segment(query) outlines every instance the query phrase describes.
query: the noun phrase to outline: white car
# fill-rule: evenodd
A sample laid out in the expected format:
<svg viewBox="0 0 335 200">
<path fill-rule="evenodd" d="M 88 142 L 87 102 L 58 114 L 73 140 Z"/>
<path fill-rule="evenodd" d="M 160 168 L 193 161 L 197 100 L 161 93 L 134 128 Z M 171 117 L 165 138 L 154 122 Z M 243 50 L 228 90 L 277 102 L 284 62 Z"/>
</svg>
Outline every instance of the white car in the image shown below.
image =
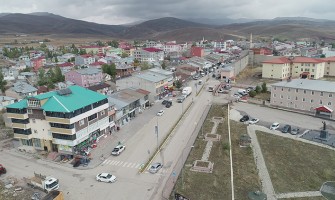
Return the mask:
<svg viewBox="0 0 335 200">
<path fill-rule="evenodd" d="M 101 173 L 97 175 L 96 178 L 97 181 L 102 182 L 112 183 L 116 181 L 116 176 L 113 175 L 108 173 Z"/>
<path fill-rule="evenodd" d="M 164 110 L 160 110 L 157 114 L 157 116 L 162 116 L 164 114 Z"/>
<path fill-rule="evenodd" d="M 125 145 L 119 145 L 117 146 L 113 149 L 111 154 L 116 156 L 121 154 L 125 149 L 126 148 Z"/>
<path fill-rule="evenodd" d="M 259 119 L 255 118 L 252 119 L 248 121 L 250 122 L 247 123 L 251 124 L 255 124 L 259 122 Z"/>
<path fill-rule="evenodd" d="M 149 172 L 153 174 L 158 172 L 163 166 L 161 163 L 154 163 L 154 165 L 153 163 L 149 169 Z"/>
<path fill-rule="evenodd" d="M 275 122 L 270 126 L 270 130 L 275 130 L 279 128 L 279 123 Z"/>
</svg>

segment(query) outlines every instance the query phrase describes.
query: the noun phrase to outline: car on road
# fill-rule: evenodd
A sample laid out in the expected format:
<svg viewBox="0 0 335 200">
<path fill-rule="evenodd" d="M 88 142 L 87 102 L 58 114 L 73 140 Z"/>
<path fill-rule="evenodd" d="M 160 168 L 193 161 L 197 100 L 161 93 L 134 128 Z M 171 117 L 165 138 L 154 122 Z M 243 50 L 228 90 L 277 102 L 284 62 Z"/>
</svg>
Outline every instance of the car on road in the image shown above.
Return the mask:
<svg viewBox="0 0 335 200">
<path fill-rule="evenodd" d="M 240 122 L 245 122 L 249 120 L 249 116 L 248 115 L 244 115 L 240 120 Z"/>
<path fill-rule="evenodd" d="M 97 181 L 102 182 L 112 183 L 116 181 L 116 176 L 113 175 L 109 173 L 101 173 L 97 175 L 96 178 Z"/>
<path fill-rule="evenodd" d="M 255 118 L 252 119 L 247 122 L 250 124 L 255 124 L 259 122 L 259 119 Z"/>
<path fill-rule="evenodd" d="M 270 126 L 270 130 L 274 130 L 278 129 L 280 125 L 278 124 L 280 123 L 275 122 Z"/>
<path fill-rule="evenodd" d="M 281 130 L 282 133 L 290 133 L 291 131 L 291 126 L 286 124 Z"/>
<path fill-rule="evenodd" d="M 164 166 L 160 163 L 155 163 L 151 165 L 149 169 L 149 172 L 154 174 L 155 173 L 156 173 Z"/>
<path fill-rule="evenodd" d="M 167 105 L 165 104 L 169 101 L 167 100 L 163 100 L 162 103 L 162 105 Z"/>
<path fill-rule="evenodd" d="M 168 101 L 165 106 L 166 108 L 170 108 L 172 105 L 172 101 Z"/>
<path fill-rule="evenodd" d="M 298 128 L 292 128 L 291 132 L 289 132 L 293 135 L 298 135 L 300 133 L 300 129 Z"/>
<path fill-rule="evenodd" d="M 157 116 L 162 116 L 164 114 L 164 110 L 160 110 L 157 114 Z"/>
<path fill-rule="evenodd" d="M 113 149 L 111 154 L 117 156 L 121 154 L 125 149 L 126 148 L 125 145 L 119 145 L 117 146 Z"/>
</svg>

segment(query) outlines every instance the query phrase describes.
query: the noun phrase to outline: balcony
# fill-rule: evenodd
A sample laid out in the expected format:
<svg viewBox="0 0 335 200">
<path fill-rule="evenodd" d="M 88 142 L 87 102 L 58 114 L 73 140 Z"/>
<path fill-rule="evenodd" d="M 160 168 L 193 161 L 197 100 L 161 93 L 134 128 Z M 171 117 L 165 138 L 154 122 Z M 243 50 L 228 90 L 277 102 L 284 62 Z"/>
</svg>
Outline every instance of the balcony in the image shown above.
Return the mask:
<svg viewBox="0 0 335 200">
<path fill-rule="evenodd" d="M 63 118 L 49 117 L 47 116 L 45 117 L 46 121 L 54 123 L 68 124 L 72 124 L 70 122 L 70 119 Z"/>
<path fill-rule="evenodd" d="M 54 133 L 58 133 L 62 134 L 71 135 L 75 134 L 75 130 L 74 129 L 70 129 L 60 128 L 52 127 L 51 126 L 50 131 Z"/>
<path fill-rule="evenodd" d="M 28 114 L 27 113 L 23 114 L 11 113 L 6 113 L 6 114 L 8 118 L 23 119 L 27 119 L 28 118 Z"/>
<path fill-rule="evenodd" d="M 33 138 L 32 135 L 33 134 L 28 135 L 22 134 L 14 133 L 14 138 L 19 139 L 29 139 Z"/>
<path fill-rule="evenodd" d="M 27 129 L 31 128 L 31 125 L 29 124 L 16 123 L 12 123 L 12 128 Z"/>
<path fill-rule="evenodd" d="M 74 146 L 77 144 L 73 141 L 60 139 L 53 138 L 52 141 L 55 145 L 56 144 L 68 146 Z"/>
</svg>

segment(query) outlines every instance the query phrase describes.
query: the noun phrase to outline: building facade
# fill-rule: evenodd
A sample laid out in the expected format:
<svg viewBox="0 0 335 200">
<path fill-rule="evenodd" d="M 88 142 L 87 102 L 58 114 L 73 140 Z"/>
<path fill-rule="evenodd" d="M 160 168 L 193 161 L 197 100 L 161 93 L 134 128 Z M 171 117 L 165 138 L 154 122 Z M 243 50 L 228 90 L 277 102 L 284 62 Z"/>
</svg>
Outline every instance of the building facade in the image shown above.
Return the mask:
<svg viewBox="0 0 335 200">
<path fill-rule="evenodd" d="M 89 54 L 84 54 L 86 55 L 79 55 L 75 57 L 75 65 L 80 66 L 87 66 L 95 62 L 95 60 L 94 56 L 93 56 Z"/>
<path fill-rule="evenodd" d="M 75 84 L 83 87 L 87 87 L 99 84 L 102 82 L 103 78 L 102 72 L 100 69 L 94 68 L 84 68 L 86 69 L 74 70 L 70 71 L 65 73 L 65 80 L 68 81 L 69 81 Z"/>
<path fill-rule="evenodd" d="M 86 89 L 79 86 L 71 86 L 66 89 L 46 93 L 27 98 L 6 107 L 7 117 L 11 119 L 14 132 L 14 138 L 18 139 L 22 146 L 39 150 L 49 151 L 54 151 L 68 155 L 73 155 L 94 143 L 99 136 L 105 133 L 109 130 L 109 123 L 108 110 L 109 106 L 107 96 Z"/>
<path fill-rule="evenodd" d="M 164 54 L 163 50 L 156 48 L 150 47 L 152 48 L 147 48 L 139 49 L 134 51 L 134 55 L 135 59 L 136 59 L 141 62 L 152 62 L 163 61 L 164 59 Z"/>
<path fill-rule="evenodd" d="M 299 110 L 310 113 L 316 114 L 320 114 L 328 116 L 332 118 L 332 113 L 335 107 L 335 83 L 333 82 L 317 80 L 299 79 L 294 79 L 292 80 L 284 81 L 276 83 L 271 85 L 271 98 L 270 103 L 272 106 L 281 107 L 289 109 Z M 316 112 L 321 110 L 319 109 L 324 109 L 330 112 L 318 113 Z"/>
<path fill-rule="evenodd" d="M 324 76 L 325 64 L 324 60 L 305 57 L 280 57 L 282 58 L 277 58 L 269 60 L 263 62 L 262 71 L 262 78 L 276 79 L 280 80 L 284 80 L 290 78 L 300 78 L 315 79 L 319 79 Z"/>
</svg>

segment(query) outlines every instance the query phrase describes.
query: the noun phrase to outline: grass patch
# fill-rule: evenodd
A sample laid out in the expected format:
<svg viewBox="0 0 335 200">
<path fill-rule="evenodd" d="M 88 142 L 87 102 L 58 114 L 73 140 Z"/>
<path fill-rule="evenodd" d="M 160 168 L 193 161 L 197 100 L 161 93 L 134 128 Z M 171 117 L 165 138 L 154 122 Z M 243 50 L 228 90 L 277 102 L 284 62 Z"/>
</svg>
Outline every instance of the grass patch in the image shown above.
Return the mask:
<svg viewBox="0 0 335 200">
<path fill-rule="evenodd" d="M 217 138 L 217 135 L 213 134 L 207 134 L 207 137 L 213 138 Z"/>
<path fill-rule="evenodd" d="M 254 191 L 261 190 L 261 183 L 258 174 L 257 168 L 254 159 L 252 149 L 251 147 L 241 148 L 239 142 L 241 136 L 247 132 L 247 125 L 237 122 L 231 120 L 230 122 L 232 142 L 233 165 L 234 175 L 234 185 L 235 199 L 247 199 L 248 192 Z"/>
<path fill-rule="evenodd" d="M 334 172 L 335 164 L 335 151 L 328 149 L 305 143 L 294 140 L 257 131 L 256 134 L 261 147 L 264 158 L 276 193 L 298 192 L 307 191 L 316 191 L 320 190 L 322 184 L 327 181 L 335 181 L 335 176 Z"/>
<path fill-rule="evenodd" d="M 212 149 L 210 154 L 209 161 L 214 162 L 214 166 L 213 173 L 204 173 L 189 171 L 190 167 L 185 167 L 186 166 L 192 163 L 196 160 L 200 160 L 203 154 L 207 142 L 202 139 L 197 138 L 188 158 L 185 164 L 183 172 L 184 172 L 184 186 L 183 188 L 180 176 L 177 181 L 175 191 L 181 194 L 190 199 L 205 200 L 212 200 L 221 199 L 219 200 L 231 199 L 231 185 L 230 180 L 229 151 L 223 149 L 223 144 L 228 142 L 227 123 L 225 119 L 224 123 L 220 123 L 217 130 L 217 134 L 220 134 L 222 140 L 218 142 L 214 142 Z M 213 122 L 210 122 L 210 119 L 215 116 L 216 117 L 227 117 L 227 107 L 220 105 L 212 105 L 207 117 L 203 125 L 203 133 L 210 132 L 213 126 Z M 199 135 L 202 131 L 200 130 Z"/>
<path fill-rule="evenodd" d="M 323 197 L 304 197 L 300 198 L 287 198 L 283 200 L 327 200 Z"/>
<path fill-rule="evenodd" d="M 197 161 L 197 166 L 202 167 L 208 167 L 209 166 L 209 162 L 199 161 Z"/>
<path fill-rule="evenodd" d="M 272 94 L 268 92 L 266 93 L 261 93 L 257 94 L 254 98 L 263 100 L 267 100 L 270 99 L 271 95 Z"/>
</svg>

